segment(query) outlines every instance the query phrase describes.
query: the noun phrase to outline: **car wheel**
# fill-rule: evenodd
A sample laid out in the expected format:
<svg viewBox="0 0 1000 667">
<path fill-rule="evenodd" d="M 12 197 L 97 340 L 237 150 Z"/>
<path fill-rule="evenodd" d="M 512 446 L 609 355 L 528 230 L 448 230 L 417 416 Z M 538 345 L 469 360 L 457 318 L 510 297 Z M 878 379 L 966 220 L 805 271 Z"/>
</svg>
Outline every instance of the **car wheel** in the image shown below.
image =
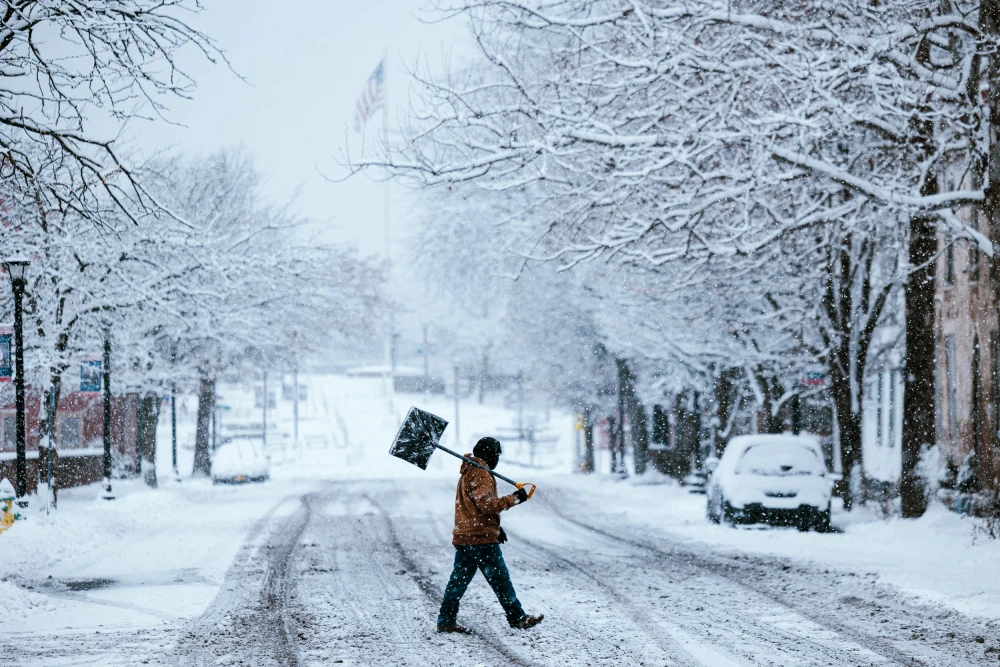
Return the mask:
<svg viewBox="0 0 1000 667">
<path fill-rule="evenodd" d="M 729 502 L 723 499 L 722 504 L 722 510 L 723 520 L 727 525 L 735 526 L 736 522 L 735 510 Z"/>
<path fill-rule="evenodd" d="M 715 524 L 719 524 L 721 520 L 719 514 L 714 510 L 715 504 L 714 499 L 710 496 L 709 496 L 706 503 L 707 511 L 707 516 L 710 522 Z"/>
<path fill-rule="evenodd" d="M 813 523 L 813 528 L 818 532 L 825 533 L 830 532 L 831 524 L 831 508 L 828 506 L 827 510 L 820 512 L 816 512 Z"/>
<path fill-rule="evenodd" d="M 797 529 L 801 532 L 808 532 L 813 525 L 815 512 L 810 508 L 800 510 L 796 523 Z"/>
</svg>

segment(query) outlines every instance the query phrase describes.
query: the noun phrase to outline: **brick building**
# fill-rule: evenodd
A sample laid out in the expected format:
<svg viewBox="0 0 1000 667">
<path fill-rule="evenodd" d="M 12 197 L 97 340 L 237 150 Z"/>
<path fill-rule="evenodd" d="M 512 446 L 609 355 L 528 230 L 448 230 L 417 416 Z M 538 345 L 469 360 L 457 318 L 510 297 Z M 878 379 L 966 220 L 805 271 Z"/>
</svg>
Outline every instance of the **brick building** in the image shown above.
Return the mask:
<svg viewBox="0 0 1000 667">
<path fill-rule="evenodd" d="M 101 480 L 103 473 L 103 405 L 101 395 L 96 393 L 72 392 L 61 396 L 56 416 L 56 442 L 53 474 L 57 489 L 92 483 Z M 138 396 L 134 394 L 112 397 L 111 439 L 114 471 L 118 475 L 135 473 L 137 469 L 137 436 Z M 15 400 L 13 383 L 0 383 L 0 423 L 2 430 L 0 441 L 0 476 L 14 481 L 16 452 L 15 429 Z M 25 416 L 26 420 L 27 478 L 29 494 L 35 491 L 39 476 L 39 419 L 42 407 L 42 392 L 29 387 L 26 392 Z"/>
</svg>

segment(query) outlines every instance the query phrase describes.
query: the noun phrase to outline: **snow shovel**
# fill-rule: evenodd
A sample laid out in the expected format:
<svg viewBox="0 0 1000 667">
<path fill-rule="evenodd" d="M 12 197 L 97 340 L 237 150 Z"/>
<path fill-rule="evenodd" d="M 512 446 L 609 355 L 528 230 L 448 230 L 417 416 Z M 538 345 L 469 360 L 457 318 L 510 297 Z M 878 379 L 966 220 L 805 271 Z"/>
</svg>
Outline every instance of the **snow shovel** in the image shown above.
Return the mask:
<svg viewBox="0 0 1000 667">
<path fill-rule="evenodd" d="M 398 432 L 389 453 L 394 456 L 425 470 L 434 450 L 439 449 L 487 472 L 497 478 L 509 483 L 519 489 L 530 487 L 527 498 L 531 498 L 537 486 L 532 483 L 519 483 L 441 445 L 439 440 L 449 422 L 435 415 L 415 407 L 411 407 Z"/>
</svg>

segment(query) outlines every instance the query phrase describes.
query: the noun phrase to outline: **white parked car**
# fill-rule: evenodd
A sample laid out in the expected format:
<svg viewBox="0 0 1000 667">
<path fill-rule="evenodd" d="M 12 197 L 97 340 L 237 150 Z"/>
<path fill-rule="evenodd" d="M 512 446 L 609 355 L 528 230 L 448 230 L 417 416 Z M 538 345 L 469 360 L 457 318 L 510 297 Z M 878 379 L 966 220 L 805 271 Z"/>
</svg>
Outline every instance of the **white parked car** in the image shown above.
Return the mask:
<svg viewBox="0 0 1000 667">
<path fill-rule="evenodd" d="M 804 532 L 811 528 L 826 532 L 830 525 L 831 500 L 834 477 L 827 471 L 820 442 L 812 436 L 783 434 L 739 436 L 729 442 L 721 458 L 717 459 L 707 489 L 707 513 L 710 520 L 716 523 L 723 521 L 733 524 L 763 522 L 796 526 Z"/>
<path fill-rule="evenodd" d="M 212 458 L 212 477 L 214 483 L 235 483 L 258 482 L 266 481 L 269 477 L 270 469 L 270 457 L 262 451 L 260 444 L 250 440 L 235 440 L 224 444 L 217 449 Z"/>
</svg>

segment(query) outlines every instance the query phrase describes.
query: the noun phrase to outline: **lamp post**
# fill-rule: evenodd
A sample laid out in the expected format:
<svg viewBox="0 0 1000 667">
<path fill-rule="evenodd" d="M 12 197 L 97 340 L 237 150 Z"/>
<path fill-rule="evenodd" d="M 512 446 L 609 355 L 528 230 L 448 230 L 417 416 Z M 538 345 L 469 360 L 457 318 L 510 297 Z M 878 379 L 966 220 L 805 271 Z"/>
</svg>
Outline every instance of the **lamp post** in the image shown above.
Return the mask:
<svg viewBox="0 0 1000 667">
<path fill-rule="evenodd" d="M 112 469 L 111 442 L 111 399 L 110 376 L 110 357 L 111 353 L 110 330 L 106 327 L 104 339 L 102 371 L 103 397 L 103 444 L 104 448 L 103 457 L 103 482 L 104 490 L 99 497 L 105 500 L 115 500 L 111 484 Z"/>
<path fill-rule="evenodd" d="M 27 507 L 27 484 L 26 461 L 25 420 L 24 352 L 23 341 L 23 322 L 22 318 L 23 298 L 26 286 L 25 273 L 30 261 L 20 258 L 7 259 L 4 264 L 11 282 L 14 300 L 15 380 L 16 428 L 16 490 L 17 504 L 21 507 Z"/>
<path fill-rule="evenodd" d="M 425 399 L 430 397 L 429 358 L 429 348 L 428 325 L 424 323 L 423 328 L 423 336 L 424 388 Z"/>
</svg>

